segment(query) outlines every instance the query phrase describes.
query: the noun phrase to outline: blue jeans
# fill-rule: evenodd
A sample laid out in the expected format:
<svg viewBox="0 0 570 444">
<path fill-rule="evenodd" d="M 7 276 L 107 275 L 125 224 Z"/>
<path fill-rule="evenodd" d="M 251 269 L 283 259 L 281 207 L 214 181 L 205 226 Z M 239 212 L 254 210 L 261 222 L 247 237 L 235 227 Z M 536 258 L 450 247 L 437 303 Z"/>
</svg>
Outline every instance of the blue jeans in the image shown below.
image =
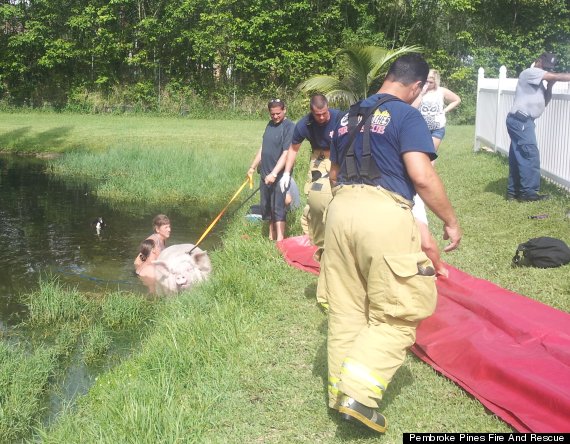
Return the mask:
<svg viewBox="0 0 570 444">
<path fill-rule="evenodd" d="M 506 125 L 511 141 L 509 152 L 509 173 L 507 191 L 508 195 L 519 197 L 527 197 L 536 195 L 540 187 L 540 160 L 539 151 L 537 145 L 534 120 L 529 118 L 525 121 L 518 120 L 513 115 L 509 114 L 506 120 Z"/>
</svg>

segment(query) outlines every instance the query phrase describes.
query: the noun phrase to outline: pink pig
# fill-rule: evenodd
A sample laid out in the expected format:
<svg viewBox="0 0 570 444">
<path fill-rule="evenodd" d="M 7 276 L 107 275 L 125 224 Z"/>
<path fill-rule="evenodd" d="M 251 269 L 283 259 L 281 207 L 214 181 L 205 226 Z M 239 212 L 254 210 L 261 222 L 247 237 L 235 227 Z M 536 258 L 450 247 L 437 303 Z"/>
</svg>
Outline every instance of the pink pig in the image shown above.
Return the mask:
<svg viewBox="0 0 570 444">
<path fill-rule="evenodd" d="M 189 288 L 194 284 L 206 280 L 211 271 L 211 263 L 207 253 L 192 244 L 178 244 L 165 248 L 153 263 L 155 267 L 156 289 L 158 294 L 172 294 Z M 187 253 L 192 250 L 190 254 Z"/>
</svg>

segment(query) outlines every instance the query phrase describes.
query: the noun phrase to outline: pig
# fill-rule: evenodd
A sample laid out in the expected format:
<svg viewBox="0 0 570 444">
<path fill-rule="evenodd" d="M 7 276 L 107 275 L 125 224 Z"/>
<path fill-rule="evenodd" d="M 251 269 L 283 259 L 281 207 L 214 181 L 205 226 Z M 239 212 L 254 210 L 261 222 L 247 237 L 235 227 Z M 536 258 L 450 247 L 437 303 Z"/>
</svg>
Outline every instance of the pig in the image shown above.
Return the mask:
<svg viewBox="0 0 570 444">
<path fill-rule="evenodd" d="M 211 272 L 211 263 L 207 253 L 193 244 L 177 244 L 164 249 L 153 263 L 155 267 L 156 291 L 159 294 L 172 294 L 189 288 L 194 284 L 206 280 Z"/>
</svg>

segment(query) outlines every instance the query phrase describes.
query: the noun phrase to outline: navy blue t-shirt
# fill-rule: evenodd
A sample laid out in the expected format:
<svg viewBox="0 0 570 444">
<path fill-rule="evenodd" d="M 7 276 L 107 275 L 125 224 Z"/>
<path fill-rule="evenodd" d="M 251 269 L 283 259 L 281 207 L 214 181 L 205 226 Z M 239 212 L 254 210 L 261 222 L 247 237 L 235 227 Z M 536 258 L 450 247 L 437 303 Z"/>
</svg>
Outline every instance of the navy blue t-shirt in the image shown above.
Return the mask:
<svg viewBox="0 0 570 444">
<path fill-rule="evenodd" d="M 330 119 L 326 124 L 322 125 L 315 123 L 310 113 L 301 118 L 296 125 L 293 133 L 292 144 L 296 145 L 301 143 L 306 139 L 312 142 L 312 147 L 323 149 L 330 149 L 331 137 L 341 115 L 341 111 L 336 109 L 329 109 Z"/>
<path fill-rule="evenodd" d="M 429 130 L 420 112 L 415 108 L 398 99 L 384 103 L 374 111 L 371 126 L 370 147 L 373 159 L 381 172 L 381 177 L 374 182 L 388 190 L 399 194 L 407 199 L 412 200 L 415 193 L 414 185 L 408 175 L 401 155 L 406 152 L 415 151 L 428 153 L 432 160 L 437 157 Z M 332 163 L 342 164 L 342 157 L 348 148 L 348 116 L 348 112 L 341 119 L 334 133 L 330 156 Z M 355 137 L 355 156 L 359 167 L 362 154 L 362 133 Z M 383 95 L 374 94 L 363 101 L 362 106 L 372 106 Z M 347 183 L 342 167 L 337 179 L 338 184 Z"/>
</svg>

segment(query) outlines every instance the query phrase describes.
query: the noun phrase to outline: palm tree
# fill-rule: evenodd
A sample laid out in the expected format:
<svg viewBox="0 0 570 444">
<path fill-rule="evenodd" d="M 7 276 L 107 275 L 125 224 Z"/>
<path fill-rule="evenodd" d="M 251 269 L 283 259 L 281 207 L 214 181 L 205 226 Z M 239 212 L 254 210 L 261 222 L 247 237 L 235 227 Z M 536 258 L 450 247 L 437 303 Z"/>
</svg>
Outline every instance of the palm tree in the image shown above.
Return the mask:
<svg viewBox="0 0 570 444">
<path fill-rule="evenodd" d="M 309 78 L 300 84 L 298 88 L 304 92 L 319 92 L 325 95 L 329 101 L 338 103 L 340 105 L 348 105 L 352 104 L 376 91 L 391 62 L 400 56 L 410 52 L 417 52 L 422 49 L 418 46 L 404 46 L 396 50 L 390 50 L 376 46 L 354 46 L 338 50 L 336 57 L 344 57 L 345 61 L 345 68 L 346 74 L 340 79 L 327 75 L 316 75 Z"/>
</svg>

